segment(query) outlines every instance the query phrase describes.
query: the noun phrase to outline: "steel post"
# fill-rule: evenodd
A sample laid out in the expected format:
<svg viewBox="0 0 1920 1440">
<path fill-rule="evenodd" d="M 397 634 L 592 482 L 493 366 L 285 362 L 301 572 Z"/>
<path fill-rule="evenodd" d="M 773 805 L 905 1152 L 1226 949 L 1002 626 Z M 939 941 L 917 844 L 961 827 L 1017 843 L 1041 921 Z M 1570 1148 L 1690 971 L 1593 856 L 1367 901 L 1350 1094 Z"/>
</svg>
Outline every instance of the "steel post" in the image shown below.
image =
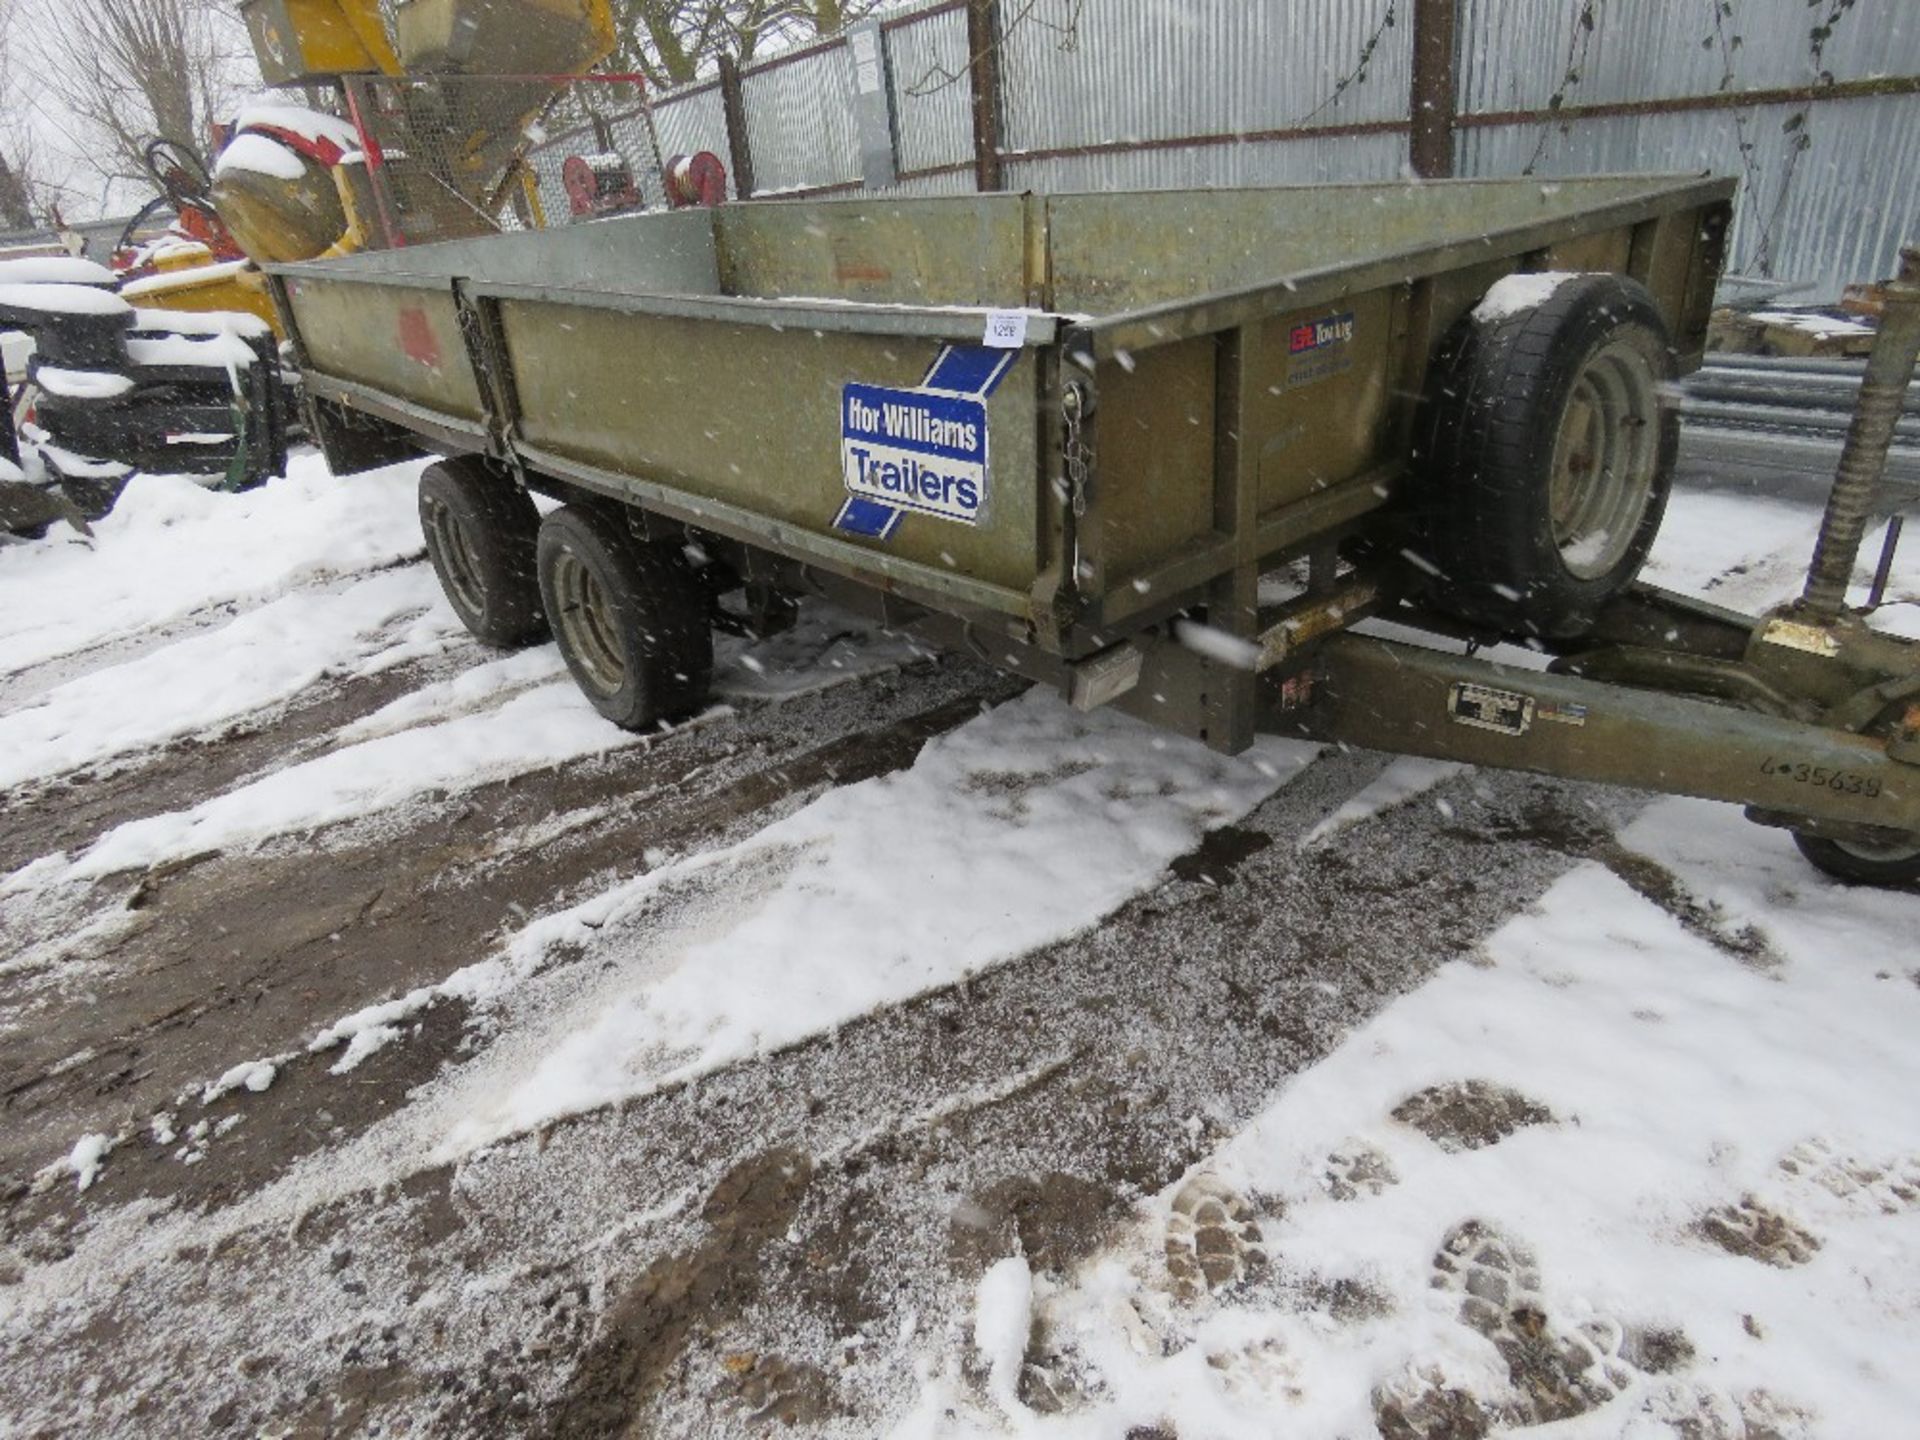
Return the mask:
<svg viewBox="0 0 1920 1440">
<path fill-rule="evenodd" d="M 737 61 L 729 54 L 722 52 L 718 58 L 718 79 L 736 196 L 742 200 L 751 198 L 756 188 L 742 77 Z"/>
<path fill-rule="evenodd" d="M 1799 609 L 1802 619 L 1829 626 L 1841 617 L 1851 577 L 1920 352 L 1920 246 L 1903 248 L 1899 277 L 1887 287 L 1885 305 L 1812 559 Z"/>
<path fill-rule="evenodd" d="M 1413 19 L 1413 55 L 1411 89 L 1410 161 L 1413 173 L 1424 179 L 1448 178 L 1454 174 L 1453 141 L 1456 117 L 1457 0 L 1416 0 Z"/>
<path fill-rule="evenodd" d="M 967 0 L 966 9 L 976 190 L 984 193 L 1004 189 L 1000 133 L 1001 91 L 1000 58 L 1001 26 L 997 0 Z"/>
</svg>

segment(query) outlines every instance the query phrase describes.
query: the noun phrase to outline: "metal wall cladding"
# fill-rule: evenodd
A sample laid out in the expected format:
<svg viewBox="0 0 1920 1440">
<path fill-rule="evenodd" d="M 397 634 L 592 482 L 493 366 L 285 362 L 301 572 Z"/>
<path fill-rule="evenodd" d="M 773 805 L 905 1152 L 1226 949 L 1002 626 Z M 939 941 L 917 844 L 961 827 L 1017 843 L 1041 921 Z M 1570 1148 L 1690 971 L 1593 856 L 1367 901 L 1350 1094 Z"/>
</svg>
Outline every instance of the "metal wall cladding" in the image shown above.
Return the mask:
<svg viewBox="0 0 1920 1440">
<path fill-rule="evenodd" d="M 1409 114 L 1411 20 L 1404 0 L 1035 0 L 1003 9 L 1004 148 L 1012 152 L 1074 148 L 1088 144 L 1406 118 Z M 1377 36 L 1362 79 L 1359 58 Z M 1335 100 L 1332 94 L 1343 79 L 1351 81 Z"/>
<path fill-rule="evenodd" d="M 844 44 L 837 44 L 794 60 L 742 75 L 748 133 L 751 138 L 756 194 L 837 184 L 860 179 L 861 167 L 854 113 L 854 78 L 850 53 Z"/>
<path fill-rule="evenodd" d="M 884 30 L 899 170 L 907 174 L 943 166 L 972 162 L 971 113 L 966 15 L 962 10 L 949 10 Z"/>
<path fill-rule="evenodd" d="M 1811 31 L 1840 7 L 1835 0 L 1460 0 L 1458 173 L 1471 176 L 1659 171 L 1715 172 L 1743 179 L 1730 266 L 1815 283 L 1807 298 L 1833 299 L 1846 282 L 1893 273 L 1900 241 L 1920 233 L 1920 97 L 1909 95 L 1505 125 L 1473 125 L 1474 115 L 1678 99 L 1813 85 L 1823 70 L 1837 81 L 1920 74 L 1920 0 L 1861 0 L 1835 17 L 1816 64 Z M 1411 62 L 1412 0 L 1003 0 L 1000 59 L 1007 186 L 1050 190 L 1247 186 L 1398 178 L 1406 169 L 1404 132 L 1206 144 L 1167 144 L 1191 138 L 1407 120 Z M 883 33 L 903 195 L 969 193 L 973 147 L 965 11 L 937 7 L 889 12 Z M 747 71 L 743 86 L 759 193 L 857 183 L 860 173 L 851 60 L 843 44 Z M 711 84 L 657 99 L 654 109 L 662 152 L 728 151 L 721 94 Z M 619 121 L 614 131 L 651 204 L 661 203 L 649 142 L 635 119 Z M 554 146 L 533 153 L 549 214 L 566 214 Z"/>
<path fill-rule="evenodd" d="M 1250 187 L 1399 178 L 1406 161 L 1407 142 L 1402 134 L 1121 151 L 1085 156 L 1065 156 L 1010 163 L 1005 178 L 1008 188 L 1057 193 L 1140 189 Z"/>
<path fill-rule="evenodd" d="M 1863 0 L 1836 16 L 1817 56 L 1813 32 L 1840 6 L 1833 0 L 1540 0 L 1461 0 L 1459 102 L 1462 113 L 1489 113 L 1546 108 L 1556 95 L 1572 107 L 1715 94 L 1725 89 L 1791 88 L 1815 84 L 1825 72 L 1838 82 L 1920 72 L 1920 7 L 1911 0 Z"/>
<path fill-rule="evenodd" d="M 901 181 L 899 185 L 887 191 L 886 194 L 907 197 L 963 195 L 974 193 L 974 175 L 970 167 L 964 170 L 944 172 L 914 177 Z"/>
<path fill-rule="evenodd" d="M 1834 300 L 1847 283 L 1894 274 L 1901 242 L 1920 235 L 1920 101 L 1907 95 L 1878 98 L 1578 120 L 1568 125 L 1473 127 L 1460 132 L 1460 172 L 1465 175 L 1511 175 L 1531 169 L 1541 176 L 1637 171 L 1707 172 L 1741 177 L 1728 269 L 1813 283 L 1803 299 Z"/>
</svg>

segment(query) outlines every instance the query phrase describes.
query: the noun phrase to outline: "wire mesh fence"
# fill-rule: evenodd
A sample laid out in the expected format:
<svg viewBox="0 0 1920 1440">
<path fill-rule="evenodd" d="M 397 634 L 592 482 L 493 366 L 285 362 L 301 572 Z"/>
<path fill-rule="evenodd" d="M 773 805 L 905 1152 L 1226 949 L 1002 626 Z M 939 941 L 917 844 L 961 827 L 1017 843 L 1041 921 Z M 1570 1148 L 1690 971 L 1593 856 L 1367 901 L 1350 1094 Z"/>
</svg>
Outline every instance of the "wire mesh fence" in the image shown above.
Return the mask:
<svg viewBox="0 0 1920 1440">
<path fill-rule="evenodd" d="M 667 203 L 665 160 L 649 115 L 643 82 L 635 75 L 599 75 L 563 79 L 539 76 L 351 77 L 345 82 L 350 114 L 364 141 L 363 194 L 357 207 L 383 244 L 392 247 L 532 228 Z"/>
</svg>

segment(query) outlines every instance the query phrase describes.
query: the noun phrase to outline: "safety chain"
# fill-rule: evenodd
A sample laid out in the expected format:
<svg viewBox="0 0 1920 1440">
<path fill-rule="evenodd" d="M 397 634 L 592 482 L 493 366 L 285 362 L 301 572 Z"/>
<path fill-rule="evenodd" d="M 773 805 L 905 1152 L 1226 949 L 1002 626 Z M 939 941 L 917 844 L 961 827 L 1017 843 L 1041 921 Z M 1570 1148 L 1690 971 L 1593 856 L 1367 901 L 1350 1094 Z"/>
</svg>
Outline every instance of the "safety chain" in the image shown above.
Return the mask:
<svg viewBox="0 0 1920 1440">
<path fill-rule="evenodd" d="M 1083 385 L 1076 383 L 1067 386 L 1061 400 L 1065 432 L 1063 448 L 1071 510 L 1076 519 L 1085 516 L 1090 485 L 1091 453 L 1083 438 L 1084 425 L 1091 408 L 1088 393 Z"/>
</svg>

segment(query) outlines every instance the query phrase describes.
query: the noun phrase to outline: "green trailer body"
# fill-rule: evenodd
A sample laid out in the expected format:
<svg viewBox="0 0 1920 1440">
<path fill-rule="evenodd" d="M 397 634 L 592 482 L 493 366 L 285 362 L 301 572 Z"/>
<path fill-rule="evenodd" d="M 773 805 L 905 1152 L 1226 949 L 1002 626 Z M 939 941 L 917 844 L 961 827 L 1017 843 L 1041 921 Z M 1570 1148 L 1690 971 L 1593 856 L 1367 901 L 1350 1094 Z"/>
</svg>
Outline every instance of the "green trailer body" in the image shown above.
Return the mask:
<svg viewBox="0 0 1920 1440">
<path fill-rule="evenodd" d="M 1700 363 L 1730 220 L 1733 181 L 1689 176 L 1614 176 L 1124 193 L 747 202 L 269 268 L 310 393 L 337 415 L 364 415 L 442 453 L 484 456 L 532 490 L 625 502 L 639 525 L 683 526 L 743 547 L 782 579 L 855 600 L 1090 705 L 1111 702 L 1229 752 L 1274 728 L 1734 799 L 1763 817 L 1851 839 L 1920 834 L 1920 783 L 1894 693 L 1915 668 L 1909 647 L 1834 640 L 1838 665 L 1815 677 L 1781 626 L 1637 591 L 1596 629 L 1656 625 L 1676 664 L 1631 663 L 1648 635 L 1615 636 L 1557 671 L 1550 698 L 1455 655 L 1407 687 L 1433 709 L 1392 722 L 1395 656 L 1343 631 L 1403 602 L 1393 583 L 1351 557 L 1384 534 L 1414 467 L 1415 430 L 1442 342 L 1502 279 L 1519 273 L 1574 272 L 1629 276 L 1652 299 L 1682 372 Z M 1678 728 L 1723 737 L 1675 774 L 1652 743 Z M 948 460 L 888 468 L 894 418 Z M 1269 602 L 1260 581 L 1296 561 L 1312 575 L 1305 595 Z M 1241 652 L 1183 642 L 1178 628 L 1196 615 Z M 1874 685 L 1892 697 L 1865 719 L 1832 718 Z M 1609 717 L 1576 735 L 1538 719 L 1595 713 Z M 1796 767 L 1842 775 L 1836 785 L 1797 782 Z"/>
<path fill-rule="evenodd" d="M 1384 503 L 1392 488 L 1431 344 L 1497 280 L 1518 269 L 1615 270 L 1646 282 L 1687 350 L 1702 349 L 1730 191 L 1727 181 L 1632 179 L 1497 181 L 1236 191 L 766 203 L 658 214 L 277 268 L 315 392 L 387 417 L 453 446 L 505 451 L 533 468 L 939 607 L 999 618 L 1045 648 L 1073 659 L 1104 647 L 1114 632 L 1178 610 L 1251 552 L 1265 560 Z M 989 491 L 975 525 L 915 512 L 885 542 L 834 530 L 843 487 L 841 410 L 844 386 L 916 387 L 944 344 L 980 345 L 987 311 L 1026 311 L 1017 362 L 988 402 Z M 1082 439 L 1095 461 L 1077 488 L 1065 473 L 1062 394 L 1076 380 L 1095 402 Z M 1340 321 L 1331 343 L 1290 354 L 1293 331 Z"/>
</svg>

